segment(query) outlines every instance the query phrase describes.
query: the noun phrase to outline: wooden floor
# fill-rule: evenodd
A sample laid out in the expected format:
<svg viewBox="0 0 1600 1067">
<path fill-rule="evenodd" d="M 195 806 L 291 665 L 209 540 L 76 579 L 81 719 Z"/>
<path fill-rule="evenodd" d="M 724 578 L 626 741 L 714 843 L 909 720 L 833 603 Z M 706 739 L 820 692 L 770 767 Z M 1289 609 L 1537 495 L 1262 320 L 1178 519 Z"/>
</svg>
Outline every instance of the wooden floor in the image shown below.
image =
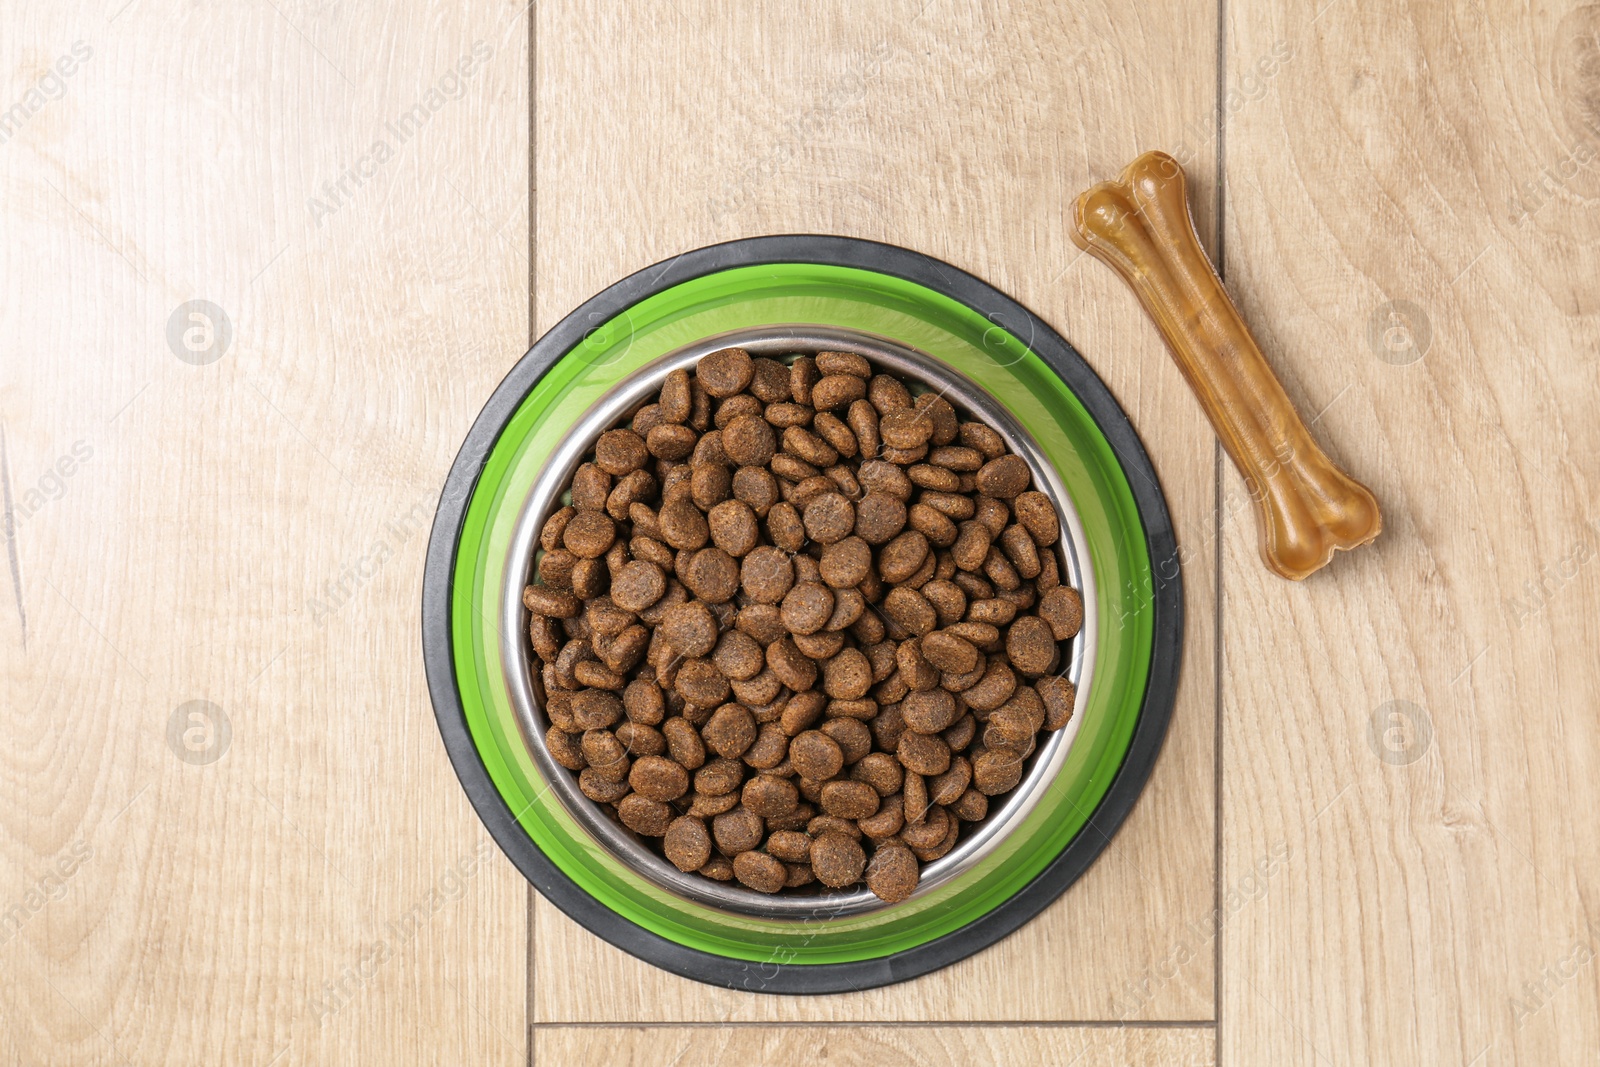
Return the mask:
<svg viewBox="0 0 1600 1067">
<path fill-rule="evenodd" d="M 1253 0 L 1048 3 L 719 4 L 688 0 L 330 0 L 35 0 L 8 6 L 0 47 L 0 453 L 8 561 L 0 592 L 0 1064 L 586 1063 L 1576 1064 L 1600 1058 L 1600 509 L 1600 5 Z M 609 948 L 538 897 L 488 840 L 444 757 L 422 678 L 416 620 L 426 530 L 443 476 L 478 407 L 531 340 L 597 289 L 633 270 L 715 240 L 796 230 L 898 242 L 979 274 L 1037 311 L 1077 345 L 1124 405 L 1154 458 L 1176 521 L 1189 601 L 1179 706 L 1153 781 L 1114 845 L 1062 900 L 1006 941 L 941 973 L 866 994 L 806 999 L 734 994 L 674 978 Z M 1260 565 L 1248 496 L 1133 296 L 1066 237 L 1070 198 L 1150 147 L 1170 150 L 1188 168 L 1203 237 L 1282 379 L 1333 456 L 1376 489 L 1388 522 L 1381 541 L 1295 586 Z"/>
</svg>

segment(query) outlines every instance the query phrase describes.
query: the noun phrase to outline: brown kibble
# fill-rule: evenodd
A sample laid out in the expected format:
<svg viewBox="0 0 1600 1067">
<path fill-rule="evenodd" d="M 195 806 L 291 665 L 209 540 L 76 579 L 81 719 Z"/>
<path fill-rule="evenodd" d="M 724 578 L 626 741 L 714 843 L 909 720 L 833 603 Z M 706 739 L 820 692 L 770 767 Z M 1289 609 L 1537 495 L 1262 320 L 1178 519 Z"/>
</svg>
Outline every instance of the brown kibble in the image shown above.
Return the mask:
<svg viewBox="0 0 1600 1067">
<path fill-rule="evenodd" d="M 846 834 L 834 830 L 823 833 L 812 841 L 809 852 L 810 865 L 818 880 L 833 888 L 843 888 L 858 883 L 866 864 L 865 852 L 857 840 Z"/>
<path fill-rule="evenodd" d="M 585 731 L 609 728 L 622 717 L 622 702 L 615 694 L 604 690 L 588 689 L 571 694 L 569 707 L 573 720 L 579 729 Z"/>
<path fill-rule="evenodd" d="M 849 536 L 824 548 L 819 563 L 819 572 L 822 579 L 827 585 L 835 589 L 853 588 L 866 579 L 871 570 L 872 560 L 871 548 L 865 539 L 857 536 Z"/>
<path fill-rule="evenodd" d="M 883 602 L 883 612 L 896 628 L 890 632 L 899 639 L 908 636 L 922 637 L 934 629 L 938 622 L 937 612 L 929 601 L 916 590 L 903 585 L 890 590 Z"/>
<path fill-rule="evenodd" d="M 615 803 L 630 793 L 630 787 L 625 777 L 618 779 L 609 777 L 599 769 L 591 766 L 581 770 L 579 777 L 579 789 L 588 798 L 597 803 Z"/>
<path fill-rule="evenodd" d="M 988 810 L 988 798 L 981 792 L 974 788 L 969 787 L 960 797 L 949 806 L 949 810 L 960 819 L 967 822 L 977 822 L 986 817 Z"/>
<path fill-rule="evenodd" d="M 768 853 L 787 863 L 800 863 L 808 861 L 812 838 L 805 832 L 798 830 L 781 830 L 771 833 L 766 843 L 766 849 Z"/>
<path fill-rule="evenodd" d="M 666 833 L 676 813 L 670 805 L 641 795 L 636 792 L 621 799 L 617 804 L 618 817 L 626 827 L 643 836 L 660 837 Z"/>
<path fill-rule="evenodd" d="M 864 696 L 872 684 L 872 668 L 865 655 L 855 648 L 845 648 L 826 662 L 823 669 L 823 688 L 827 695 L 837 700 L 855 701 Z"/>
<path fill-rule="evenodd" d="M 813 725 L 821 716 L 827 701 L 826 695 L 816 690 L 794 693 L 786 702 L 780 720 L 782 727 L 791 737 L 795 737 Z M 793 755 L 793 749 L 791 743 L 791 760 Z"/>
<path fill-rule="evenodd" d="M 691 413 L 691 389 L 689 372 L 684 369 L 678 369 L 669 373 L 664 380 L 658 399 L 661 420 L 667 423 L 682 423 L 687 421 Z"/>
<path fill-rule="evenodd" d="M 928 463 L 953 471 L 964 472 L 976 472 L 986 459 L 978 450 L 967 447 L 947 445 L 929 450 Z"/>
<path fill-rule="evenodd" d="M 1007 792 L 1015 787 L 1020 780 L 1022 771 L 1022 759 L 1015 754 L 1002 750 L 991 750 L 980 754 L 973 762 L 973 787 L 986 796 L 993 796 Z"/>
<path fill-rule="evenodd" d="M 765 818 L 782 816 L 793 812 L 799 803 L 799 795 L 796 786 L 789 780 L 764 773 L 746 782 L 741 795 L 741 802 L 745 809 Z"/>
<path fill-rule="evenodd" d="M 613 734 L 605 730 L 587 730 L 580 739 L 580 750 L 589 766 L 604 777 L 615 780 L 622 780 L 628 777 L 631 764 L 622 745 Z"/>
<path fill-rule="evenodd" d="M 926 776 L 942 774 L 949 766 L 951 755 L 948 745 L 937 735 L 923 734 L 908 730 L 901 738 L 897 750 L 898 759 L 907 770 Z"/>
<path fill-rule="evenodd" d="M 758 733 L 757 726 L 750 711 L 742 705 L 730 703 L 719 707 L 702 729 L 701 735 L 708 749 L 723 757 L 732 759 L 743 755 L 755 741 Z"/>
<path fill-rule="evenodd" d="M 881 416 L 895 410 L 908 409 L 912 406 L 912 400 L 908 388 L 898 379 L 888 374 L 878 374 L 871 379 L 868 388 L 868 399 Z"/>
<path fill-rule="evenodd" d="M 865 757 L 871 748 L 873 738 L 870 729 L 861 721 L 849 718 L 840 718 L 826 720 L 818 729 L 839 744 L 846 764 L 854 763 Z"/>
<path fill-rule="evenodd" d="M 595 445 L 596 465 L 611 475 L 622 476 L 643 467 L 650 457 L 644 440 L 631 429 L 614 429 L 601 434 Z"/>
<path fill-rule="evenodd" d="M 1025 527 L 1038 546 L 1046 547 L 1054 544 L 1060 537 L 1060 519 L 1054 507 L 1043 493 L 1036 491 L 1028 491 L 1020 494 L 1013 500 L 1012 509 L 1017 521 Z"/>
<path fill-rule="evenodd" d="M 798 649 L 792 637 L 787 636 L 767 647 L 767 665 L 784 685 L 797 692 L 811 689 L 815 685 L 818 670 L 815 663 Z"/>
<path fill-rule="evenodd" d="M 927 444 L 933 435 L 934 429 L 932 420 L 926 413 L 907 408 L 889 412 L 880 418 L 879 430 L 882 441 L 888 447 L 905 450 L 914 449 Z"/>
<path fill-rule="evenodd" d="M 562 507 L 546 519 L 540 534 L 540 546 L 547 552 L 553 551 L 560 547 L 565 527 L 577 510 L 574 506 L 568 505 Z"/>
<path fill-rule="evenodd" d="M 757 546 L 743 558 L 740 570 L 741 583 L 744 593 L 759 604 L 776 604 L 783 600 L 792 588 L 794 581 L 793 565 L 787 552 L 772 546 Z"/>
<path fill-rule="evenodd" d="M 909 693 L 900 704 L 902 717 L 908 729 L 924 734 L 936 734 L 948 728 L 961 715 L 961 710 L 954 696 L 941 687 Z"/>
<path fill-rule="evenodd" d="M 818 582 L 803 582 L 794 586 L 783 599 L 781 608 L 784 625 L 794 634 L 812 634 L 822 629 L 830 617 L 834 606 L 834 594 L 830 588 Z"/>
<path fill-rule="evenodd" d="M 628 684 L 624 691 L 621 702 L 630 721 L 653 726 L 661 723 L 665 714 L 665 702 L 661 688 L 653 680 L 637 679 Z"/>
<path fill-rule="evenodd" d="M 715 462 L 702 462 L 691 465 L 690 498 L 699 509 L 708 512 L 717 504 L 728 499 L 731 492 L 731 474 L 726 466 Z"/>
<path fill-rule="evenodd" d="M 872 376 L 872 368 L 867 359 L 859 354 L 833 351 L 817 353 L 815 360 L 818 371 L 823 375 L 848 374 L 866 380 Z"/>
<path fill-rule="evenodd" d="M 739 882 L 750 888 L 763 893 L 776 893 L 785 886 L 789 874 L 783 863 L 774 857 L 764 853 L 746 850 L 733 858 L 733 875 Z"/>
<path fill-rule="evenodd" d="M 1043 619 L 1036 616 L 1022 616 L 1011 624 L 1006 633 L 1006 652 L 1013 667 L 1023 675 L 1040 675 L 1050 670 L 1056 655 L 1055 638 L 1050 625 Z"/>
<path fill-rule="evenodd" d="M 715 796 L 694 792 L 679 800 L 678 804 L 680 808 L 686 800 L 689 804 L 684 814 L 700 819 L 707 819 L 728 811 L 737 805 L 739 798 L 736 792 Z"/>
<path fill-rule="evenodd" d="M 1052 546 L 1062 537 L 1060 514 L 995 428 L 961 418 L 942 395 L 919 395 L 854 352 L 753 359 L 742 349 L 724 349 L 665 377 L 659 395 L 599 435 L 568 483 L 572 505 L 558 508 L 540 529 L 538 579 L 523 592 L 549 754 L 577 777 L 579 790 L 682 870 L 772 893 L 815 883 L 842 889 L 863 879 L 885 901 L 913 893 L 923 864 L 948 854 L 966 827 L 988 816 L 988 797 L 1014 789 L 1043 729 L 1060 729 L 1072 718 L 1076 689 L 1060 674 L 1061 645 L 1082 631 L 1082 595 L 1066 586 Z"/>
<path fill-rule="evenodd" d="M 869 460 L 862 463 L 858 471 L 858 478 L 862 486 L 869 492 L 878 492 L 898 499 L 903 503 L 909 500 L 915 488 L 901 468 L 891 463 L 881 460 Z"/>
<path fill-rule="evenodd" d="M 756 358 L 752 364 L 752 377 L 749 387 L 750 393 L 763 403 L 772 403 L 788 400 L 791 396 L 790 369 L 777 361 L 767 358 Z"/>
<path fill-rule="evenodd" d="M 603 511 L 579 510 L 567 524 L 563 536 L 563 546 L 581 559 L 593 559 L 604 555 L 616 539 L 616 523 Z"/>
<path fill-rule="evenodd" d="M 922 656 L 933 666 L 943 672 L 959 674 L 973 671 L 982 661 L 976 647 L 969 641 L 946 630 L 939 630 L 928 634 L 921 639 L 920 649 Z"/>
<path fill-rule="evenodd" d="M 684 585 L 697 597 L 712 604 L 722 604 L 731 600 L 740 587 L 740 563 L 719 547 L 707 547 L 700 550 L 691 557 L 687 567 L 680 575 Z"/>
<path fill-rule="evenodd" d="M 753 361 L 745 350 L 738 348 L 727 348 L 709 354 L 701 358 L 696 365 L 695 377 L 707 394 L 716 398 L 730 397 L 742 391 L 750 384 L 754 372 Z"/>
<path fill-rule="evenodd" d="M 813 497 L 804 507 L 804 526 L 806 535 L 813 540 L 825 545 L 832 544 L 845 538 L 853 531 L 855 524 L 855 509 L 844 496 L 836 492 L 825 492 Z"/>
<path fill-rule="evenodd" d="M 672 821 L 664 834 L 663 849 L 669 861 L 681 871 L 686 873 L 700 869 L 712 858 L 712 843 L 710 835 L 701 819 L 681 815 Z"/>
<path fill-rule="evenodd" d="M 882 798 L 898 793 L 902 787 L 904 775 L 903 768 L 894 756 L 886 752 L 871 752 L 855 764 L 851 772 L 852 778 L 865 782 Z"/>
<path fill-rule="evenodd" d="M 709 796 L 721 796 L 734 793 L 738 789 L 744 778 L 744 766 L 736 759 L 718 757 L 708 761 L 695 772 L 694 787 L 697 793 Z"/>
<path fill-rule="evenodd" d="M 1017 455 L 1005 455 L 989 461 L 977 472 L 977 488 L 983 494 L 994 498 L 1009 499 L 1016 497 L 1027 489 L 1031 479 L 1031 474 L 1025 461 Z"/>
<path fill-rule="evenodd" d="M 959 421 L 951 404 L 940 395 L 930 392 L 917 397 L 913 405 L 915 409 L 926 414 L 933 422 L 932 446 L 941 446 L 949 444 L 956 439 L 959 429 Z"/>
<path fill-rule="evenodd" d="M 697 550 L 707 543 L 710 533 L 706 518 L 688 497 L 680 497 L 664 505 L 659 512 L 658 520 L 663 538 L 672 548 L 680 550 Z"/>
<path fill-rule="evenodd" d="M 856 517 L 855 532 L 864 541 L 870 545 L 884 544 L 904 529 L 908 516 L 907 508 L 903 500 L 882 491 L 869 491 L 856 506 Z"/>
<path fill-rule="evenodd" d="M 577 598 L 568 593 L 545 586 L 529 586 L 524 589 L 522 600 L 524 605 L 533 615 L 562 619 L 573 618 L 579 614 L 580 606 Z"/>
<path fill-rule="evenodd" d="M 843 766 L 844 754 L 838 743 L 824 733 L 814 730 L 807 730 L 794 737 L 789 746 L 789 760 L 796 770 L 805 778 L 816 781 L 825 781 L 834 777 Z"/>
<path fill-rule="evenodd" d="M 722 633 L 717 641 L 712 663 L 732 681 L 744 681 L 752 678 L 761 672 L 765 665 L 765 651 L 754 638 L 738 630 L 729 630 Z"/>
<path fill-rule="evenodd" d="M 816 411 L 832 410 L 852 403 L 865 397 L 867 383 L 860 377 L 850 374 L 830 374 L 821 378 L 811 389 L 811 405 Z"/>
<path fill-rule="evenodd" d="M 1038 614 L 1049 626 L 1055 640 L 1067 640 L 1077 635 L 1081 629 L 1083 621 L 1083 608 L 1081 596 L 1078 591 L 1066 586 L 1058 586 L 1043 594 L 1038 605 Z"/>
<path fill-rule="evenodd" d="M 1022 579 L 1035 579 L 1040 572 L 1040 558 L 1037 546 L 1028 531 L 1019 524 L 1013 524 L 1004 530 L 996 542 Z"/>
<path fill-rule="evenodd" d="M 593 463 L 583 463 L 572 477 L 572 502 L 579 512 L 585 510 L 600 511 L 604 509 L 611 487 L 612 477 Z"/>
<path fill-rule="evenodd" d="M 919 880 L 919 864 L 911 850 L 903 845 L 886 845 L 878 848 L 865 870 L 867 887 L 879 898 L 889 903 L 897 903 L 910 897 L 915 890 Z"/>
<path fill-rule="evenodd" d="M 884 797 L 878 812 L 869 818 L 857 821 L 857 826 L 866 837 L 879 841 L 899 833 L 904 824 L 903 805 L 903 797 L 898 793 Z"/>
<path fill-rule="evenodd" d="M 612 582 L 611 599 L 616 606 L 626 612 L 636 613 L 645 610 L 658 601 L 666 592 L 666 577 L 661 568 L 653 563 L 635 560 L 626 564 Z"/>
<path fill-rule="evenodd" d="M 1046 710 L 1044 728 L 1052 731 L 1060 729 L 1070 720 L 1074 710 L 1076 695 L 1075 685 L 1063 677 L 1054 676 L 1040 679 L 1033 687 L 1043 702 Z"/>
<path fill-rule="evenodd" d="M 939 805 L 948 805 L 953 803 L 963 795 L 969 786 L 972 775 L 971 764 L 965 756 L 953 756 L 948 770 L 929 780 L 927 784 L 931 801 Z"/>
<path fill-rule="evenodd" d="M 1017 686 L 1016 674 L 1003 657 L 993 656 L 988 659 L 985 672 L 978 682 L 962 692 L 963 702 L 975 711 L 987 713 L 998 708 L 1011 697 Z"/>
<path fill-rule="evenodd" d="M 820 377 L 814 358 L 808 356 L 801 356 L 790 365 L 790 389 L 792 401 L 799 404 L 808 405 L 812 404 L 812 389 Z"/>
<path fill-rule="evenodd" d="M 806 532 L 797 508 L 791 503 L 785 501 L 773 505 L 767 516 L 767 525 L 769 536 L 777 548 L 789 553 L 797 553 L 805 544 Z"/>
<path fill-rule="evenodd" d="M 689 659 L 682 663 L 674 680 L 674 689 L 687 703 L 700 707 L 716 707 L 729 696 L 730 690 L 728 679 L 707 659 Z"/>
<path fill-rule="evenodd" d="M 717 881 L 726 882 L 732 881 L 734 876 L 732 862 L 726 856 L 715 855 L 697 873 Z"/>
<path fill-rule="evenodd" d="M 733 474 L 732 491 L 735 498 L 748 504 L 759 518 L 765 518 L 769 510 L 780 498 L 778 482 L 771 472 L 762 467 L 742 467 Z"/>
<path fill-rule="evenodd" d="M 674 761 L 661 756 L 644 756 L 635 761 L 628 777 L 629 784 L 636 794 L 658 801 L 668 801 L 676 799 L 688 791 L 689 781 L 686 769 Z"/>
<path fill-rule="evenodd" d="M 892 584 L 904 582 L 915 574 L 927 560 L 929 555 L 929 543 L 924 535 L 914 530 L 908 530 L 897 536 L 880 550 L 878 565 L 880 574 L 883 580 Z"/>
<path fill-rule="evenodd" d="M 867 782 L 837 779 L 824 783 L 821 789 L 821 804 L 826 814 L 845 819 L 856 819 L 867 818 L 876 813 L 881 802 L 879 795 Z"/>
<path fill-rule="evenodd" d="M 718 623 L 710 608 L 704 603 L 693 601 L 674 606 L 667 611 L 660 625 L 660 633 L 675 651 L 688 658 L 697 658 L 709 655 L 716 645 L 718 638 Z"/>
<path fill-rule="evenodd" d="M 776 452 L 777 440 L 773 428 L 765 419 L 755 415 L 743 415 L 734 419 L 723 429 L 721 437 L 722 446 L 729 459 L 741 467 L 760 467 L 768 463 Z"/>
<path fill-rule="evenodd" d="M 757 516 L 749 504 L 739 500 L 724 500 L 710 509 L 708 523 L 711 537 L 716 546 L 732 557 L 743 557 L 756 547 L 759 537 L 759 526 Z"/>
<path fill-rule="evenodd" d="M 760 724 L 756 740 L 744 753 L 742 759 L 748 765 L 758 770 L 771 771 L 779 767 L 787 757 L 789 739 L 776 718 L 781 715 L 781 705 L 774 708 L 757 709 L 752 712 L 752 717 Z"/>
<path fill-rule="evenodd" d="M 675 424 L 662 424 L 652 428 L 645 438 L 648 451 L 658 459 L 676 462 L 685 459 L 691 454 L 698 439 L 698 434 L 690 426 Z"/>
<path fill-rule="evenodd" d="M 958 431 L 958 439 L 962 445 L 977 450 L 987 459 L 993 459 L 1005 454 L 1007 449 L 1004 438 L 993 428 L 981 423 L 968 422 L 960 424 Z"/>
<path fill-rule="evenodd" d="M 765 828 L 760 817 L 742 808 L 736 808 L 713 819 L 712 831 L 717 848 L 725 854 L 734 855 L 755 848 L 760 844 Z"/>
<path fill-rule="evenodd" d="M 569 770 L 580 771 L 588 765 L 578 741 L 573 735 L 553 726 L 546 734 L 546 747 L 555 761 Z"/>
</svg>

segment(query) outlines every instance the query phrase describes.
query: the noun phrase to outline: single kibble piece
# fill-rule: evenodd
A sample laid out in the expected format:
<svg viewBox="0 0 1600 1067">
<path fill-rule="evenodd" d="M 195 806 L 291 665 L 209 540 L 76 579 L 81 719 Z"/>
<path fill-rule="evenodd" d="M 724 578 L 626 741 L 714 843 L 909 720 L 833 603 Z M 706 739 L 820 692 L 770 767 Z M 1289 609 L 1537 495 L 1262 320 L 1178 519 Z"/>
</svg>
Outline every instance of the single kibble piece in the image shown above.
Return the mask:
<svg viewBox="0 0 1600 1067">
<path fill-rule="evenodd" d="M 733 857 L 733 874 L 738 881 L 752 889 L 769 894 L 777 892 L 785 886 L 788 873 L 782 862 L 773 856 L 761 852 L 747 851 Z"/>
<path fill-rule="evenodd" d="M 919 880 L 919 864 L 911 850 L 903 845 L 890 844 L 878 847 L 865 871 L 867 886 L 879 898 L 891 904 L 907 899 L 915 890 Z"/>
<path fill-rule="evenodd" d="M 1067 640 L 1077 635 L 1083 624 L 1083 609 L 1081 597 L 1077 590 L 1064 586 L 1058 586 L 1046 593 L 1039 600 L 1038 613 L 1049 625 L 1056 640 Z"/>
<path fill-rule="evenodd" d="M 730 397 L 742 391 L 750 384 L 754 371 L 753 361 L 745 349 L 729 348 L 717 351 L 701 358 L 696 368 L 696 378 L 706 393 L 713 397 L 721 398 Z"/>
<path fill-rule="evenodd" d="M 664 835 L 663 850 L 669 861 L 685 873 L 697 870 L 710 861 L 712 854 L 712 840 L 702 819 L 685 816 L 680 816 L 672 821 Z"/>
<path fill-rule="evenodd" d="M 865 852 L 858 841 L 844 833 L 835 831 L 821 833 L 810 845 L 809 854 L 810 865 L 818 880 L 833 888 L 842 888 L 853 885 L 860 881 L 866 862 Z"/>
</svg>

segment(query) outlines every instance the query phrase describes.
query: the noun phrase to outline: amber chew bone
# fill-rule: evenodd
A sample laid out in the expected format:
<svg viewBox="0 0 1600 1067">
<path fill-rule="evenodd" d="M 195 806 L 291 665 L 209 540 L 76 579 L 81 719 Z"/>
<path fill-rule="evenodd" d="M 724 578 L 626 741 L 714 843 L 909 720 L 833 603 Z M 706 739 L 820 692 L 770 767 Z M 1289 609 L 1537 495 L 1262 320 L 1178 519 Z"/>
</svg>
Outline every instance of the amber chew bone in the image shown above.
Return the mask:
<svg viewBox="0 0 1600 1067">
<path fill-rule="evenodd" d="M 1286 578 L 1301 580 L 1327 564 L 1336 549 L 1351 549 L 1372 541 L 1382 530 L 1381 514 L 1372 492 L 1334 465 L 1311 435 L 1262 354 L 1201 247 L 1191 218 L 1182 167 L 1166 153 L 1148 152 L 1128 166 L 1117 181 L 1100 183 L 1082 194 L 1075 204 L 1073 243 L 1115 269 L 1131 287 L 1160 330 L 1257 504 L 1261 556 L 1270 570 Z"/>
</svg>

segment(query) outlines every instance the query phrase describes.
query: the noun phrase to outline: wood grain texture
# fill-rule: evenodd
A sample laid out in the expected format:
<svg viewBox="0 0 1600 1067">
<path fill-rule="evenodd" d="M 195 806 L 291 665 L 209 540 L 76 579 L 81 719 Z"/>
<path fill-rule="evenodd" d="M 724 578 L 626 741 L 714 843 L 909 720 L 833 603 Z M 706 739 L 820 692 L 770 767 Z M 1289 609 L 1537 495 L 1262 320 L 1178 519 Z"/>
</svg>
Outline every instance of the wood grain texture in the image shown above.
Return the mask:
<svg viewBox="0 0 1600 1067">
<path fill-rule="evenodd" d="M 829 232 L 893 242 L 945 259 L 1003 288 L 1074 340 L 1127 408 L 1160 469 L 1184 554 L 1189 626 L 1182 685 L 1171 731 L 1151 784 L 1114 846 L 1064 898 L 1020 932 L 967 962 L 892 989 L 821 998 L 777 998 L 708 988 L 642 964 L 588 934 L 540 897 L 534 907 L 533 1015 L 537 1021 L 916 1020 L 935 1010 L 948 1019 L 1212 1019 L 1213 783 L 1213 437 L 1178 371 L 1115 278 L 1072 248 L 1066 232 L 1072 196 L 1146 147 L 1174 144 L 1210 122 L 1214 100 L 1215 14 L 1209 7 L 1091 5 L 1071 11 L 1022 3 L 764 6 L 687 2 L 635 5 L 586 0 L 540 5 L 537 33 L 537 324 L 541 332 L 590 295 L 631 271 L 714 241 L 765 233 Z M 1190 152 L 1197 189 L 1212 191 L 1211 150 Z"/>
<path fill-rule="evenodd" d="M 270 4 L 78 3 L 12 5 L 0 45 L 0 109 L 15 103 L 1 148 L 0 417 L 15 569 L 0 581 L 0 1063 L 412 1062 L 425 1047 L 473 1062 L 524 1062 L 526 884 L 491 845 L 454 777 L 437 736 L 416 646 L 423 549 L 439 484 L 470 419 L 527 339 L 527 31 L 520 4 L 475 0 L 410 9 L 279 1 Z M 196 297 L 218 305 L 222 316 L 178 321 L 179 349 L 169 346 L 169 319 Z"/>
<path fill-rule="evenodd" d="M 1248 529 L 1228 529 L 1224 544 L 1224 888 L 1250 883 L 1223 934 L 1219 1055 L 1227 1062 L 1530 1064 L 1594 1062 L 1600 1048 L 1596 875 L 1600 870 L 1600 725 L 1596 721 L 1600 529 L 1595 523 L 1600 431 L 1594 418 L 1600 321 L 1600 125 L 1600 7 L 1563 4 L 1526 11 L 1504 5 L 1327 4 L 1320 16 L 1306 5 L 1229 0 L 1226 39 L 1230 85 L 1240 86 L 1259 59 L 1288 48 L 1293 55 L 1242 101 L 1227 130 L 1226 277 L 1304 411 L 1324 411 L 1318 427 L 1339 460 L 1374 487 L 1389 523 L 1378 543 L 1291 589 L 1256 567 Z M 1263 879 L 1250 869 L 1277 846 L 1289 853 Z"/>
<path fill-rule="evenodd" d="M 936 1067 L 972 1064 L 1093 1067 L 1196 1067 L 1215 1064 L 1213 1028 L 1209 1027 L 943 1027 L 939 1026 L 729 1027 L 540 1027 L 534 1030 L 535 1061 L 546 1063 L 604 1063 L 627 1067 L 652 1067 L 663 1064 L 747 1063 L 826 1063 L 843 1067 Z"/>
</svg>

